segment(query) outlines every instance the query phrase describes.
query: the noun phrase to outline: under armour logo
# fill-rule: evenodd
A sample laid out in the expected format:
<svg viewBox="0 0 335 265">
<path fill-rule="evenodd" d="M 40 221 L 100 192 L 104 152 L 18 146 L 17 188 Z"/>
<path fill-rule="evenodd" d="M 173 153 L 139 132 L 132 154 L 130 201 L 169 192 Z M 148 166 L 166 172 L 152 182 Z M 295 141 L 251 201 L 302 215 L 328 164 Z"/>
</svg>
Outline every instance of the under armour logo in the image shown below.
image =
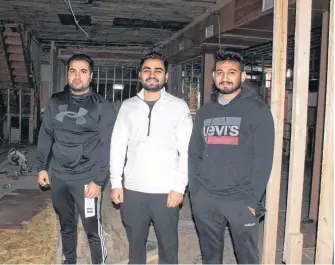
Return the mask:
<svg viewBox="0 0 335 265">
<path fill-rule="evenodd" d="M 79 109 L 78 113 L 76 113 L 72 111 L 67 111 L 67 109 L 68 105 L 60 105 L 58 108 L 60 112 L 60 113 L 57 114 L 55 118 L 62 123 L 65 116 L 72 118 L 76 118 L 76 124 L 84 124 L 86 123 L 86 119 L 82 116 L 85 116 L 88 112 L 86 109 L 82 108 Z"/>
</svg>

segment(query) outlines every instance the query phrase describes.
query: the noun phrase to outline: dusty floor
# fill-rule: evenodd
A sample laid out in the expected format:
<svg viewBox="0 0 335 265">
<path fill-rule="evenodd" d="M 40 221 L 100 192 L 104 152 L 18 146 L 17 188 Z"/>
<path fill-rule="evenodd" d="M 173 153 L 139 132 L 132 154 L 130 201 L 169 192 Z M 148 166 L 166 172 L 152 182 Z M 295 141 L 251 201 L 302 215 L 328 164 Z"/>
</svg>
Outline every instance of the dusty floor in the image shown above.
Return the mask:
<svg viewBox="0 0 335 265">
<path fill-rule="evenodd" d="M 22 228 L 8 229 L 0 231 L 0 263 L 5 264 L 50 264 L 54 261 L 56 253 L 55 248 L 57 247 L 58 239 L 58 222 L 55 217 L 53 208 L 51 202 L 43 211 L 39 213 L 30 220 L 23 223 Z"/>
<path fill-rule="evenodd" d="M 102 210 L 102 215 L 104 227 L 107 234 L 107 244 L 109 255 L 106 263 L 127 263 L 127 242 L 124 229 L 120 217 L 119 210 L 114 207 L 110 200 L 110 185 L 105 188 L 103 195 Z M 179 229 L 180 247 L 179 262 L 185 264 L 201 263 L 201 259 L 197 234 L 192 219 L 187 197 L 181 211 Z M 288 178 L 288 166 L 284 163 L 282 176 L 278 236 L 276 263 L 281 263 L 282 258 L 286 204 L 286 197 Z M 21 177 L 19 180 L 11 180 L 5 177 L 0 174 L 0 197 L 11 192 L 12 190 L 24 188 L 29 189 L 38 189 L 36 182 L 36 171 L 33 167 L 33 172 L 29 175 Z M 302 231 L 304 235 L 303 264 L 313 264 L 314 260 L 315 244 L 315 224 L 306 223 L 302 223 Z M 85 264 L 90 263 L 88 243 L 84 231 L 79 224 L 78 243 L 78 263 Z M 309 204 L 309 188 L 311 172 L 310 167 L 306 167 L 303 198 L 302 215 L 303 220 L 307 216 Z M 226 240 L 224 254 L 224 263 L 228 264 L 232 264 L 236 263 L 231 239 L 228 228 L 225 232 Z M 156 239 L 152 228 L 149 238 L 149 244 L 153 248 L 148 255 L 150 263 L 157 263 Z M 35 163 L 35 146 L 27 146 L 28 153 L 27 157 L 32 167 Z M 61 263 L 61 243 L 58 239 L 58 242 L 54 263 L 58 264 Z M 13 184 L 11 188 L 3 189 L 3 185 L 8 183 Z M 259 244 L 262 249 L 262 222 Z M 0 155 L 0 159 L 4 157 L 4 155 Z"/>
</svg>

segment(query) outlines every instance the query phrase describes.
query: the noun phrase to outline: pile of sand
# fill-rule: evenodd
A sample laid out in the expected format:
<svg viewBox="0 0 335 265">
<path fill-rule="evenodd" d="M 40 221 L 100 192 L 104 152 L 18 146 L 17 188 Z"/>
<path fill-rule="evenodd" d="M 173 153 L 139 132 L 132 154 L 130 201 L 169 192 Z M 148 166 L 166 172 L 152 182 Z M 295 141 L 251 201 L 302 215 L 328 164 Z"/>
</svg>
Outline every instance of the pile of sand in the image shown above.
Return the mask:
<svg viewBox="0 0 335 265">
<path fill-rule="evenodd" d="M 58 220 L 51 203 L 44 209 L 44 210 L 35 216 L 29 221 L 24 223 L 22 227 L 17 229 L 7 230 L 0 231 L 0 263 L 5 264 L 54 264 L 55 255 L 57 248 L 59 224 L 58 225 Z"/>
</svg>

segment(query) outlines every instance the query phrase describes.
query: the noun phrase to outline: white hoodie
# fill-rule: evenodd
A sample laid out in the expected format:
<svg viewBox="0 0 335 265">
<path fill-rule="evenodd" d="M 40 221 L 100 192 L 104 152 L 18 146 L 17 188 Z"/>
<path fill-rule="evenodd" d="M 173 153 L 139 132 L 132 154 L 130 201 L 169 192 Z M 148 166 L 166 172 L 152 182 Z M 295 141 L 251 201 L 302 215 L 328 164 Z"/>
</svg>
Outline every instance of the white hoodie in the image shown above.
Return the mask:
<svg viewBox="0 0 335 265">
<path fill-rule="evenodd" d="M 161 91 L 161 96 L 152 109 L 150 122 L 149 120 L 149 106 L 144 100 L 144 89 L 136 96 L 124 101 L 120 109 L 114 128 L 111 141 L 110 166 L 110 174 L 112 189 L 122 187 L 122 175 L 124 172 L 124 187 L 127 189 L 147 193 L 168 193 L 172 190 L 183 194 L 188 183 L 188 146 L 193 125 L 190 111 L 186 103 L 182 100 L 169 94 L 163 88 Z M 126 152 L 127 152 L 127 160 L 126 165 L 124 168 Z"/>
</svg>

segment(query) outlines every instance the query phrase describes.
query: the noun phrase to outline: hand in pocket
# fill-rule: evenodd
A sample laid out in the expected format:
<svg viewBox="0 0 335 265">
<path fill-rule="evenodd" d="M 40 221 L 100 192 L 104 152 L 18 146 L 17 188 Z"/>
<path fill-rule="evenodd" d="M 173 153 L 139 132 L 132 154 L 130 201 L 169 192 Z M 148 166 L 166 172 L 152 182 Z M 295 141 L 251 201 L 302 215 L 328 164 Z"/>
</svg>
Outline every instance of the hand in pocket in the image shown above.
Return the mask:
<svg viewBox="0 0 335 265">
<path fill-rule="evenodd" d="M 249 209 L 254 216 L 256 216 L 255 209 L 250 207 L 249 205 L 248 207 Z"/>
</svg>

